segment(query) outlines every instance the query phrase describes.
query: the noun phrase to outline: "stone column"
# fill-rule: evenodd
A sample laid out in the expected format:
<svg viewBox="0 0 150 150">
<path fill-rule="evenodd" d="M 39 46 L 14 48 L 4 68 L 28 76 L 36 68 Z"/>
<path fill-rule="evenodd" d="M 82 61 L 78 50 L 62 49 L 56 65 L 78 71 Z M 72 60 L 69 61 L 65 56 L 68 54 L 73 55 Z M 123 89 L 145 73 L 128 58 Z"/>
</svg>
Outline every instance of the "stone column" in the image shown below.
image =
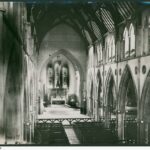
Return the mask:
<svg viewBox="0 0 150 150">
<path fill-rule="evenodd" d="M 11 51 L 8 63 L 7 75 L 6 79 L 5 96 L 4 100 L 5 102 L 5 132 L 6 142 L 7 144 L 11 144 L 20 143 L 22 140 L 22 112 L 21 108 L 23 96 L 22 78 L 22 57 L 20 51 L 19 51 L 21 47 L 19 46 L 19 42 L 17 45 L 17 42 L 14 42 L 14 46 L 11 50 Z"/>
<path fill-rule="evenodd" d="M 4 58 L 3 51 L 3 44 L 2 46 L 3 42 L 2 43 L 3 35 L 3 14 L 4 12 L 2 4 L 4 3 L 0 2 L 0 144 L 4 144 L 5 140 L 4 131 L 4 71 L 3 58 L 4 60 L 3 56 Z"/>
<path fill-rule="evenodd" d="M 98 121 L 98 116 L 99 118 L 98 113 L 99 115 L 98 110 L 97 95 L 98 94 L 97 91 L 97 86 L 96 71 L 96 62 L 97 64 L 96 59 L 97 55 L 96 54 L 96 46 L 97 45 L 93 44 L 93 62 L 94 66 L 93 64 L 94 73 L 93 86 L 94 91 L 93 92 L 93 97 L 94 95 L 93 99 L 94 103 L 93 109 L 94 117 L 95 121 Z"/>
<path fill-rule="evenodd" d="M 124 140 L 124 114 L 119 111 L 118 116 L 118 134 L 119 140 Z"/>
</svg>

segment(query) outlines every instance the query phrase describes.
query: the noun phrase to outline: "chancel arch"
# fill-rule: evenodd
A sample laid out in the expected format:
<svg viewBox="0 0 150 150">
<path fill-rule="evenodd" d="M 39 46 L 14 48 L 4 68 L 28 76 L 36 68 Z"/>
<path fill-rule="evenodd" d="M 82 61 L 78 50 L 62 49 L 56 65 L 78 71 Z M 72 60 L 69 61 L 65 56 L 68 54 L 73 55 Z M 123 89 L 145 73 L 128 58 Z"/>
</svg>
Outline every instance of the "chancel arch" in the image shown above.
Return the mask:
<svg viewBox="0 0 150 150">
<path fill-rule="evenodd" d="M 39 78 L 40 84 L 41 82 L 40 86 L 43 84 L 47 94 L 46 99 L 46 101 L 49 101 L 49 103 L 52 103 L 52 97 L 50 98 L 51 93 L 55 98 L 55 95 L 57 95 L 57 97 L 60 90 L 64 91 L 59 93 L 65 93 L 62 95 L 65 95 L 64 99 L 68 99 L 68 96 L 73 95 L 75 95 L 77 98 L 78 107 L 81 107 L 82 88 L 83 86 L 83 71 L 80 64 L 72 55 L 72 54 L 65 50 L 60 50 L 58 51 L 52 55 L 51 54 L 47 60 L 46 60 L 41 69 Z M 41 88 L 39 86 L 39 88 L 40 90 Z M 67 102 L 66 100 L 65 103 Z"/>
</svg>

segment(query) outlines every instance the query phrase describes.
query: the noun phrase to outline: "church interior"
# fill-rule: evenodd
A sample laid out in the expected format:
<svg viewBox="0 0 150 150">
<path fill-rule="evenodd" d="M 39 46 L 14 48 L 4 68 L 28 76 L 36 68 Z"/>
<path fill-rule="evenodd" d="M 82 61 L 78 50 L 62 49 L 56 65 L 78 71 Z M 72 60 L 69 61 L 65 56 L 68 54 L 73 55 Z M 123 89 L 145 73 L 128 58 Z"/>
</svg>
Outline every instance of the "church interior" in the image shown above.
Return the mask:
<svg viewBox="0 0 150 150">
<path fill-rule="evenodd" d="M 65 146 L 86 145 L 91 146 L 124 145 L 150 145 L 150 55 L 150 2 L 146 0 L 85 0 L 81 1 L 69 0 L 56 1 L 58 0 L 32 1 L 27 0 L 14 2 L 0 1 L 0 145 L 30 145 Z"/>
</svg>

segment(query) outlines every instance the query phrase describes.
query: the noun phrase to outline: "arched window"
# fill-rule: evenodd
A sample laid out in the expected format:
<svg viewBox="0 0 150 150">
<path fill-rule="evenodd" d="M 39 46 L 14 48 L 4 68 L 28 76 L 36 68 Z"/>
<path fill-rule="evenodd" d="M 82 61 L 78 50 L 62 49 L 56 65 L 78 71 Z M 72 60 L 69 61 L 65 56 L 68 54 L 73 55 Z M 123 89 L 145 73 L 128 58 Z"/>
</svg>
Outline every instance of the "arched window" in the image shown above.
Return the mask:
<svg viewBox="0 0 150 150">
<path fill-rule="evenodd" d="M 97 63 L 99 66 L 100 60 L 100 47 L 98 43 L 97 48 Z"/>
<path fill-rule="evenodd" d="M 102 44 L 99 45 L 100 55 L 100 62 L 102 62 L 103 56 L 102 48 Z"/>
<path fill-rule="evenodd" d="M 125 56 L 124 54 L 125 58 L 129 56 L 129 38 L 128 29 L 126 27 L 123 34 L 123 36 L 124 50 Z"/>
<path fill-rule="evenodd" d="M 61 84 L 60 80 L 61 66 L 61 62 L 60 61 L 56 61 L 54 65 L 54 69 L 55 75 L 54 74 L 55 78 L 55 82 L 54 80 L 55 86 L 55 88 L 60 88 Z"/>
<path fill-rule="evenodd" d="M 131 24 L 129 30 L 129 38 L 130 52 L 130 56 L 133 56 L 135 53 L 135 36 L 134 27 L 132 23 Z"/>
<path fill-rule="evenodd" d="M 64 66 L 63 64 L 62 71 L 62 87 L 66 89 L 67 88 L 69 87 L 69 69 L 67 64 L 65 64 Z"/>
<path fill-rule="evenodd" d="M 143 54 L 146 55 L 150 53 L 150 13 L 148 14 L 144 17 L 143 18 L 143 22 L 144 20 L 143 24 L 144 26 L 143 31 L 144 45 L 143 50 Z"/>
<path fill-rule="evenodd" d="M 111 62 L 115 60 L 115 40 L 114 36 L 111 36 L 108 40 L 109 45 L 108 43 L 107 47 L 108 45 L 108 61 Z"/>
<path fill-rule="evenodd" d="M 112 36 L 111 41 L 111 61 L 115 61 L 115 40 L 114 36 Z"/>
<path fill-rule="evenodd" d="M 48 76 L 48 78 L 49 88 L 53 88 L 53 84 L 54 76 L 54 72 L 52 66 L 49 65 L 47 70 Z"/>
<path fill-rule="evenodd" d="M 106 61 L 109 61 L 109 45 L 107 40 L 105 43 L 106 56 Z"/>
<path fill-rule="evenodd" d="M 115 39 L 113 35 L 113 40 L 112 41 L 113 45 L 112 50 L 113 48 L 112 53 L 113 60 L 115 60 L 116 51 L 115 48 Z"/>
<path fill-rule="evenodd" d="M 97 60 L 99 65 L 102 61 L 102 56 L 103 58 L 102 53 L 102 47 L 101 43 L 97 45 Z"/>
<path fill-rule="evenodd" d="M 108 44 L 109 42 L 108 47 L 108 52 L 109 50 L 108 54 L 108 58 L 111 63 L 112 50 L 111 47 L 112 46 L 111 39 L 109 39 Z"/>
<path fill-rule="evenodd" d="M 93 46 L 91 46 L 89 50 L 89 66 L 92 67 L 93 67 L 93 66 L 94 62 L 93 64 L 94 51 Z"/>
</svg>

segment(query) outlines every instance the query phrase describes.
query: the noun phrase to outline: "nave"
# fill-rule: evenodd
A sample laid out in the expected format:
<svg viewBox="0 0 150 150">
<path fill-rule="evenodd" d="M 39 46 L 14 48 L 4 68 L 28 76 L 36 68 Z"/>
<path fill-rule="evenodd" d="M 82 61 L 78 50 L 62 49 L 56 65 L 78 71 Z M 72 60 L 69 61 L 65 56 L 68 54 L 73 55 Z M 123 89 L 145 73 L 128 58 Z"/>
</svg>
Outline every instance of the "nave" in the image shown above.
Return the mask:
<svg viewBox="0 0 150 150">
<path fill-rule="evenodd" d="M 131 145 L 135 146 L 140 145 L 150 145 L 150 6 L 148 0 L 116 0 L 70 1 L 63 0 L 60 2 L 56 0 L 46 0 L 42 1 L 38 0 L 32 1 L 28 0 L 24 1 L 19 0 L 10 2 L 6 1 L 0 1 L 0 145 L 46 145 L 52 146 L 93 145 L 124 145 L 122 146 Z"/>
</svg>

